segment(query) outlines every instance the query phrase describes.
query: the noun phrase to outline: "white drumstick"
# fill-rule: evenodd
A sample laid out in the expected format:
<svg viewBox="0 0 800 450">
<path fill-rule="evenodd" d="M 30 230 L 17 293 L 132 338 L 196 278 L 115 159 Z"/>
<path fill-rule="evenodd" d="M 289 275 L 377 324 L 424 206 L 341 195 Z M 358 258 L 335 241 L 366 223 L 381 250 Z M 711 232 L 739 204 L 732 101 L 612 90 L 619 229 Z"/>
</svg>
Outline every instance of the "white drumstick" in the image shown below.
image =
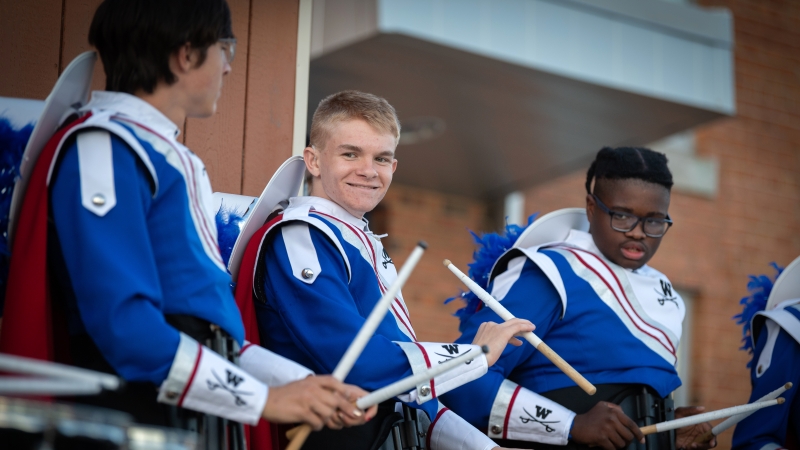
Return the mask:
<svg viewBox="0 0 800 450">
<path fill-rule="evenodd" d="M 435 377 L 455 368 L 462 364 L 467 363 L 478 356 L 467 351 L 465 353 L 424 371 L 418 374 L 412 375 L 377 390 L 359 399 L 355 404 L 358 408 L 363 410 L 399 395 L 407 393 L 421 383 L 434 379 Z M 484 354 L 489 352 L 489 347 L 484 345 L 480 348 Z"/>
<path fill-rule="evenodd" d="M 713 437 L 717 436 L 754 413 L 755 411 L 736 415 L 729 418 L 715 426 L 710 431 L 703 434 L 694 441 L 697 443 L 702 443 L 710 441 Z M 756 400 L 756 402 L 775 399 L 793 386 L 792 382 L 787 382 L 786 384 Z"/>
<path fill-rule="evenodd" d="M 16 373 L 49 377 L 57 379 L 69 380 L 89 384 L 95 384 L 102 389 L 113 390 L 118 390 L 123 383 L 121 378 L 113 375 L 67 365 L 52 362 L 48 362 L 9 354 L 0 354 L 0 370 Z"/>
<path fill-rule="evenodd" d="M 722 409 L 715 411 L 663 422 L 647 426 L 639 428 L 643 435 L 647 435 L 676 429 L 726 417 L 755 411 L 759 409 L 784 403 L 784 399 L 780 397 L 776 399 L 736 406 Z"/>
<path fill-rule="evenodd" d="M 555 352 L 537 336 L 532 332 L 527 332 L 521 336 L 530 343 L 541 353 L 546 357 L 573 381 L 587 393 L 592 396 L 596 391 L 596 388 L 569 364 Z M 491 309 L 506 322 L 516 317 L 499 302 L 494 297 L 457 268 L 448 260 L 444 260 L 443 264 L 454 274 L 479 298 L 483 301 L 485 305 Z"/>
<path fill-rule="evenodd" d="M 375 306 L 333 371 L 332 376 L 340 381 L 344 380 L 385 316 L 395 298 L 415 267 L 427 247 L 425 242 L 420 241 L 410 255 L 399 272 L 396 279 L 389 287 Z M 285 450 L 299 450 L 302 445 L 312 430 L 311 425 L 305 424 L 287 431 L 287 436 L 291 435 L 289 444 Z"/>
</svg>

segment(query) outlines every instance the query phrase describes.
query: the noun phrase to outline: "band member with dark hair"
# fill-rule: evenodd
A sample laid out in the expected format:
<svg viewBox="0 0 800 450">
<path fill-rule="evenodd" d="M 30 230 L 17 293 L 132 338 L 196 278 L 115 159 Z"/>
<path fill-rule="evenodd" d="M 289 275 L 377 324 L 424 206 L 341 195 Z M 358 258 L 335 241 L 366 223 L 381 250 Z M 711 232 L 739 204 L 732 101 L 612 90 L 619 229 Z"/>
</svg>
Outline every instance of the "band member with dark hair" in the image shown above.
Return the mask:
<svg viewBox="0 0 800 450">
<path fill-rule="evenodd" d="M 246 346 L 241 318 L 231 291 L 230 278 L 220 257 L 209 181 L 202 161 L 177 139 L 186 117 L 209 117 L 215 112 L 224 77 L 230 72 L 236 43 L 231 26 L 231 14 L 225 0 L 106 0 L 97 8 L 88 38 L 99 52 L 106 73 L 107 91 L 97 93 L 52 137 L 39 159 L 22 206 L 21 218 L 36 217 L 35 223 L 19 223 L 11 264 L 13 289 L 9 289 L 2 348 L 21 347 L 25 331 L 11 325 L 22 318 L 13 305 L 29 302 L 25 289 L 42 285 L 49 270 L 53 308 L 65 313 L 69 338 L 67 359 L 79 366 L 116 374 L 127 381 L 125 391 L 85 399 L 90 403 L 128 412 L 141 423 L 192 428 L 211 426 L 198 412 L 253 425 L 263 418 L 276 422 L 305 422 L 316 428 L 361 424 L 375 413 L 356 410 L 351 401 L 366 392 L 326 376 L 314 378 L 310 370 L 257 346 Z M 47 262 L 32 262 L 27 258 L 28 243 L 46 243 Z M 32 235 L 30 230 L 44 230 L 44 235 Z"/>
<path fill-rule="evenodd" d="M 637 446 L 646 441 L 638 426 L 671 418 L 674 412 L 668 395 L 681 384 L 675 367 L 685 305 L 665 275 L 646 265 L 656 252 L 672 222 L 669 215 L 670 191 L 673 183 L 665 155 L 642 148 L 602 148 L 587 173 L 585 210 L 576 208 L 553 212 L 533 222 L 527 229 L 511 229 L 506 253 L 485 256 L 475 267 L 493 267 L 488 273 L 470 275 L 487 285 L 492 295 L 517 317 L 536 320 L 538 336 L 598 388 L 596 394 L 589 396 L 531 345 L 507 349 L 485 377 L 446 394 L 444 399 L 455 411 L 505 445 L 530 448 L 628 448 L 674 449 L 675 439 L 666 434 L 647 437 L 647 447 Z M 499 319 L 490 308 L 480 308 L 480 301 L 473 297 L 460 315 L 462 336 L 457 342 L 469 342 L 481 322 Z M 705 425 L 679 431 L 677 447 L 696 448 L 691 437 L 705 430 Z M 700 408 L 677 408 L 675 416 L 696 414 Z"/>
<path fill-rule="evenodd" d="M 256 312 L 262 336 L 268 335 L 266 347 L 320 373 L 332 372 L 386 288 L 398 277 L 394 264 L 386 254 L 379 237 L 372 232 L 364 215 L 375 208 L 387 192 L 397 165 L 395 151 L 399 138 L 400 126 L 394 108 L 383 98 L 355 91 L 343 91 L 322 100 L 313 116 L 309 145 L 304 151 L 305 166 L 311 175 L 310 196 L 291 198 L 285 210 L 264 226 L 265 239 L 255 241 L 260 248 L 254 286 Z M 420 421 L 430 419 L 431 425 L 422 427 L 417 423 L 413 433 L 402 432 L 402 439 L 421 439 L 425 449 L 493 449 L 496 443 L 434 400 L 441 394 L 483 375 L 509 341 L 519 344 L 514 335 L 534 328 L 530 321 L 518 320 L 500 325 L 493 323 L 482 324 L 471 343 L 462 344 L 418 342 L 402 294 L 398 296 L 345 380 L 369 390 L 374 390 L 466 352 L 475 352 L 476 358 L 472 362 L 446 373 L 399 397 Z M 395 410 L 403 405 L 390 401 L 381 405 L 377 418 L 367 425 L 340 431 L 326 431 L 311 434 L 304 449 L 374 449 L 382 444 L 396 423 Z M 484 357 L 476 345 L 490 346 L 490 353 Z M 421 444 L 413 442 L 403 442 L 411 448 Z"/>
</svg>

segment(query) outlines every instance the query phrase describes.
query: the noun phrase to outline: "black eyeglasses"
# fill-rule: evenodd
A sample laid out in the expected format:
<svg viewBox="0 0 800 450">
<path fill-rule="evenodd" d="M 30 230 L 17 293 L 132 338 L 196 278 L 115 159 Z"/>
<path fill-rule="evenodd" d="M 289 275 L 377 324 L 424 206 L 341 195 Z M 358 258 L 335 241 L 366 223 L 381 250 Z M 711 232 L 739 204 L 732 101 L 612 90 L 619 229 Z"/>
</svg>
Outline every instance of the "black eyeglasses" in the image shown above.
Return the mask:
<svg viewBox="0 0 800 450">
<path fill-rule="evenodd" d="M 641 221 L 643 224 L 643 231 L 646 236 L 655 238 L 662 237 L 673 224 L 672 220 L 667 215 L 667 218 L 639 217 L 629 213 L 613 211 L 608 208 L 596 195 L 591 194 L 597 204 L 605 213 L 609 214 L 611 227 L 616 231 L 625 233 L 632 231 Z"/>
</svg>

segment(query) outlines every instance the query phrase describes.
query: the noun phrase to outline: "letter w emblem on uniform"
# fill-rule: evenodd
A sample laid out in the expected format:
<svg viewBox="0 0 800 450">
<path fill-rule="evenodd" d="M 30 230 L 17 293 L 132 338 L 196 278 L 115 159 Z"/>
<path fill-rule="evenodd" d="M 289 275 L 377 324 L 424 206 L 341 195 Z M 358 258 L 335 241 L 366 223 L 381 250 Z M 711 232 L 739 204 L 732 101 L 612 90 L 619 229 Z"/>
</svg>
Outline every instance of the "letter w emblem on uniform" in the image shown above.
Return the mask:
<svg viewBox="0 0 800 450">
<path fill-rule="evenodd" d="M 531 422 L 537 423 L 543 426 L 546 432 L 551 433 L 555 431 L 555 428 L 549 425 L 558 423 L 561 421 L 546 421 L 547 416 L 549 416 L 553 411 L 536 405 L 536 417 L 530 414 L 524 407 L 522 408 L 525 413 L 528 417 L 520 416 L 520 421 L 524 424 Z"/>
<path fill-rule="evenodd" d="M 233 384 L 234 387 L 238 387 L 239 384 L 243 381 L 244 381 L 244 378 L 237 375 L 229 370 L 226 370 L 227 374 L 227 380 L 228 384 Z"/>
<path fill-rule="evenodd" d="M 446 344 L 441 346 L 451 355 L 460 353 L 459 352 L 458 347 L 458 344 Z"/>
<path fill-rule="evenodd" d="M 446 359 L 445 360 L 449 360 L 454 358 L 460 354 L 460 351 L 457 344 L 445 344 L 441 346 L 449 353 L 447 354 L 433 353 Z M 471 364 L 472 360 L 468 360 L 470 361 L 465 362 L 465 366 Z M 464 353 L 468 353 L 473 349 L 469 349 Z M 445 361 L 441 361 L 440 360 L 440 364 Z"/>
</svg>

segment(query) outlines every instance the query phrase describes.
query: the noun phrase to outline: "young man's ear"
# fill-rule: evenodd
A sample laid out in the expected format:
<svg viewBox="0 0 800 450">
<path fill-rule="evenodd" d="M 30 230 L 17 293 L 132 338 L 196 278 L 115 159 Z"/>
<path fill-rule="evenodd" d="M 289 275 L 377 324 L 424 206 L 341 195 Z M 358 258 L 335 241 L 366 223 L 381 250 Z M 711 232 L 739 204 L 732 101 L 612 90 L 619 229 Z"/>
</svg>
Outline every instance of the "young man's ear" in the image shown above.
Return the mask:
<svg viewBox="0 0 800 450">
<path fill-rule="evenodd" d="M 588 221 L 591 222 L 593 218 L 594 209 L 593 206 L 595 205 L 595 201 L 592 195 L 587 193 L 586 198 L 586 212 Z"/>
<path fill-rule="evenodd" d="M 173 73 L 178 74 L 186 73 L 196 66 L 199 58 L 199 52 L 192 48 L 190 44 L 187 42 L 175 51 L 170 58 L 171 60 Z"/>
<path fill-rule="evenodd" d="M 303 151 L 303 158 L 307 169 L 310 174 L 314 177 L 319 177 L 321 172 L 319 161 L 319 157 L 318 150 L 311 146 L 307 146 Z"/>
</svg>

